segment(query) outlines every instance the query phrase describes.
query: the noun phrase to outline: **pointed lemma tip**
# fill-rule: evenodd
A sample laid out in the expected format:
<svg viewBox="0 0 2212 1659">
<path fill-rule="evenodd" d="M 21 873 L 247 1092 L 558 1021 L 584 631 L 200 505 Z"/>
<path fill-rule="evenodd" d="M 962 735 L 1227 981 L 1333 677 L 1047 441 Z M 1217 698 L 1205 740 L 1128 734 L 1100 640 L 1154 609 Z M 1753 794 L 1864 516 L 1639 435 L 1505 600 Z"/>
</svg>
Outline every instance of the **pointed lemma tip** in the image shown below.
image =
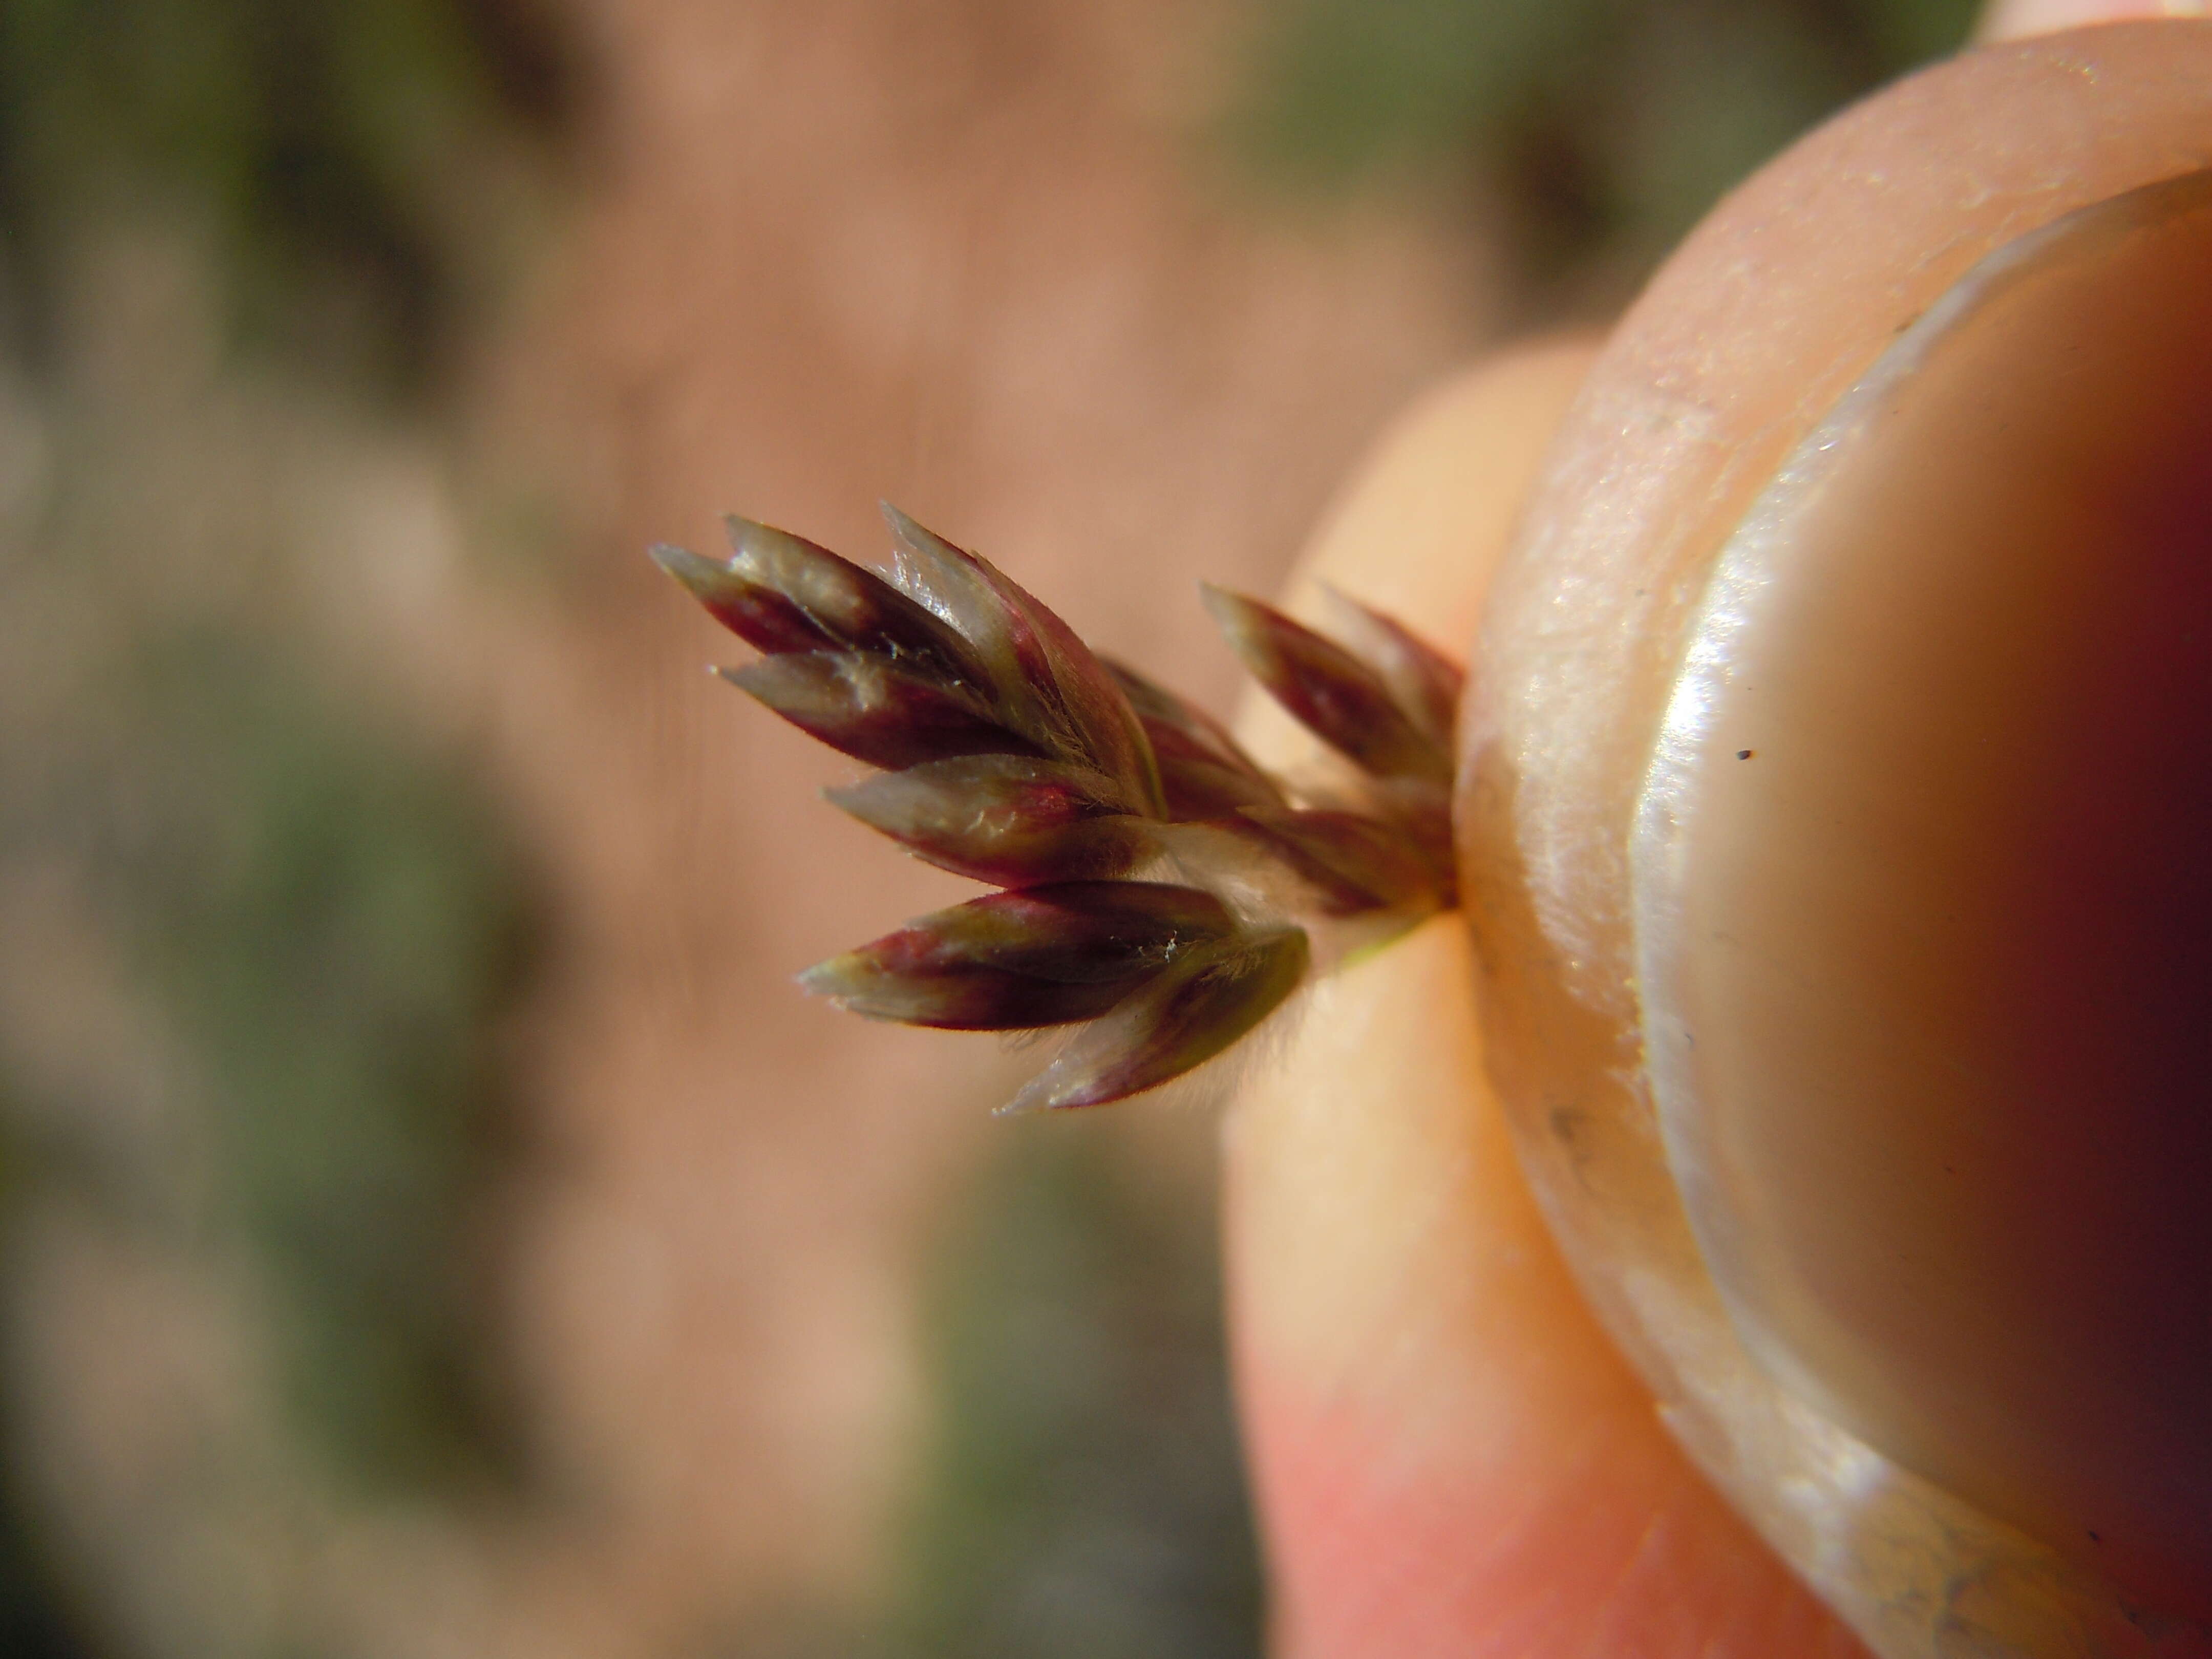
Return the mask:
<svg viewBox="0 0 2212 1659">
<path fill-rule="evenodd" d="M 918 553 L 932 550 L 940 543 L 941 539 L 889 500 L 878 499 L 878 509 L 896 543 L 901 546 Z"/>
<path fill-rule="evenodd" d="M 1241 655 L 1245 653 L 1246 642 L 1259 638 L 1267 608 L 1242 594 L 1204 582 L 1200 584 L 1202 601 L 1225 640 Z"/>
<path fill-rule="evenodd" d="M 820 792 L 820 799 L 865 826 L 901 842 L 895 817 L 887 817 L 880 807 L 880 796 L 872 802 L 872 787 L 900 775 L 893 773 L 876 773 L 848 785 L 824 787 Z"/>
<path fill-rule="evenodd" d="M 902 1024 L 897 1015 L 887 1013 L 880 1005 L 873 1007 L 867 1006 L 867 980 L 880 977 L 871 974 L 863 951 L 850 951 L 819 962 L 793 975 L 793 981 L 805 994 L 823 999 L 842 1012 L 875 1020 L 890 1019 Z"/>
<path fill-rule="evenodd" d="M 842 976 L 837 969 L 843 957 L 838 956 L 814 964 L 793 975 L 793 982 L 809 994 L 836 1000 L 839 998 Z"/>
<path fill-rule="evenodd" d="M 897 544 L 919 555 L 959 560 L 973 559 L 967 549 L 952 543 L 888 501 L 879 501 L 879 509 Z"/>
<path fill-rule="evenodd" d="M 1254 606 L 1255 602 L 1235 592 L 1201 580 L 1199 585 L 1202 602 L 1217 620 L 1225 623 L 1233 619 L 1241 621 L 1248 616 Z"/>
<path fill-rule="evenodd" d="M 1080 1109 L 1092 1106 L 1109 1104 L 1148 1092 L 1146 1087 L 1101 1096 L 1086 1093 L 1084 1076 L 1055 1077 L 1060 1066 L 1056 1061 L 1027 1080 L 1012 1098 L 992 1110 L 994 1118 L 1012 1118 Z"/>
<path fill-rule="evenodd" d="M 680 546 L 665 543 L 654 543 L 647 549 L 649 558 L 666 574 L 688 587 L 693 586 L 699 577 L 720 571 L 722 567 L 714 562 Z"/>
<path fill-rule="evenodd" d="M 1012 1098 L 992 1109 L 991 1115 L 996 1119 L 1008 1119 L 1036 1115 L 1053 1109 L 1053 1103 L 1047 1095 L 1033 1083 L 1026 1085 Z"/>
<path fill-rule="evenodd" d="M 803 539 L 769 524 L 730 512 L 721 516 L 725 537 L 732 552 L 727 566 L 733 573 L 742 566 L 752 566 L 764 556 L 772 557 L 777 550 L 807 545 Z"/>
<path fill-rule="evenodd" d="M 1357 612 L 1369 612 L 1369 607 L 1353 597 L 1334 582 L 1321 576 L 1313 579 L 1316 590 L 1330 606 Z"/>
<path fill-rule="evenodd" d="M 728 598 L 734 574 L 728 564 L 669 544 L 655 544 L 649 550 L 655 563 L 693 598 L 710 608 Z"/>
</svg>

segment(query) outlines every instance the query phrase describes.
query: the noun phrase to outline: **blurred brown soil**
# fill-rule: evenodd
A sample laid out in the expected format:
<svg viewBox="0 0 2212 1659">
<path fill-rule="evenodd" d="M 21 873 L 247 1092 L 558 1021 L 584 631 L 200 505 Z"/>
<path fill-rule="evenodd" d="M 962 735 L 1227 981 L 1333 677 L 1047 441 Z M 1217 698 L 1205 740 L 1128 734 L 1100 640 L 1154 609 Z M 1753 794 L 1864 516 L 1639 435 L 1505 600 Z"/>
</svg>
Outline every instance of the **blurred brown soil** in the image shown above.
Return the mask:
<svg viewBox="0 0 2212 1659">
<path fill-rule="evenodd" d="M 478 1632 L 477 1650 L 688 1652 L 747 1607 L 867 1592 L 917 1414 L 911 1296 L 916 1241 L 931 1205 L 993 1129 L 985 1111 L 1018 1070 L 984 1041 L 872 1027 L 809 1002 L 789 982 L 797 968 L 969 890 L 894 855 L 816 797 L 851 769 L 706 678 L 703 665 L 745 654 L 696 614 L 642 556 L 654 538 L 714 548 L 723 507 L 787 526 L 862 558 L 880 551 L 879 495 L 992 556 L 1097 642 L 1225 708 L 1235 678 L 1195 599 L 1195 578 L 1268 592 L 1358 448 L 1409 394 L 1471 349 L 1484 329 L 1484 269 L 1463 238 L 1407 208 L 1295 215 L 1260 207 L 1203 136 L 1225 81 L 1237 15 L 1205 0 L 596 0 L 586 20 L 604 63 L 602 119 L 580 229 L 522 337 L 493 365 L 489 423 L 556 460 L 574 557 L 541 584 L 504 572 L 475 645 L 495 763 L 539 846 L 564 916 L 556 977 L 526 1034 L 553 1155 L 522 1222 L 518 1320 L 529 1392 L 576 1522 L 573 1542 L 520 1573 L 540 1586 Z"/>
</svg>

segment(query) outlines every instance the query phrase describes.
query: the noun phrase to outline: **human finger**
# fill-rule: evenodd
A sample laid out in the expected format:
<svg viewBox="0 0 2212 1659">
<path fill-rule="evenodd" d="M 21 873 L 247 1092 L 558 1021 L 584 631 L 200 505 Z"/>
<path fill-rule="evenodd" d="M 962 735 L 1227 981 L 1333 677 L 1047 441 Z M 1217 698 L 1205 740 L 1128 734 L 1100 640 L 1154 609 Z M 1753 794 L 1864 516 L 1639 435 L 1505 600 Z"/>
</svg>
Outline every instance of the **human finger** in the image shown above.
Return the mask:
<svg viewBox="0 0 2212 1659">
<path fill-rule="evenodd" d="M 1619 1358 L 1577 1294 L 1517 1170 L 1502 1116 L 1485 1083 L 1466 934 L 1447 916 L 1323 985 L 1283 1055 L 1243 1092 L 1227 1128 L 1227 1246 L 1238 1387 L 1276 1593 L 1276 1645 L 1285 1659 L 1471 1656 L 1856 1654 L 1860 1650 L 1707 1487 L 1663 1432 L 1649 1392 Z M 1543 447 L 1593 354 L 1582 341 L 1519 353 L 1463 378 L 1427 399 L 1385 440 L 1304 562 L 1301 587 L 1323 580 L 1448 641 L 1469 638 L 1483 588 Z M 1289 723 L 1257 714 L 1246 730 L 1266 761 L 1297 765 L 1301 739 Z"/>
</svg>

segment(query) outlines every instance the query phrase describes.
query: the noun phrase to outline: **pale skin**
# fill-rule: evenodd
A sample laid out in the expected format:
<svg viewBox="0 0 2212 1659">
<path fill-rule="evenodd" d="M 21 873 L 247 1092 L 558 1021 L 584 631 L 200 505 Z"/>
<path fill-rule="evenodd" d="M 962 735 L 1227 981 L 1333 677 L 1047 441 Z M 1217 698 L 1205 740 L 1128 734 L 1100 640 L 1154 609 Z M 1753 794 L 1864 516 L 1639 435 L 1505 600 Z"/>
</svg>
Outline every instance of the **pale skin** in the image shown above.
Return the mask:
<svg viewBox="0 0 2212 1659">
<path fill-rule="evenodd" d="M 1283 1659 L 1759 1659 L 1863 1652 L 1706 1486 L 1662 1428 L 1650 1395 L 1588 1314 L 1521 1178 L 1501 1114 L 1486 1084 L 1466 934 L 1446 917 L 1335 976 L 1277 1059 L 1243 1094 L 1227 1121 L 1226 1245 L 1237 1383 L 1274 1596 L 1273 1649 Z M 1544 447 L 1595 351 L 1595 341 L 1565 340 L 1524 349 L 1467 374 L 1409 410 L 1354 478 L 1307 555 L 1298 584 L 1326 579 L 1446 642 L 1471 639 L 1487 580 Z M 2159 15 L 2160 6 L 2017 0 L 1990 10 L 1982 36 L 1997 40 L 2109 18 Z M 1295 762 L 1297 736 L 1264 715 L 1246 724 L 1263 762 Z"/>
</svg>

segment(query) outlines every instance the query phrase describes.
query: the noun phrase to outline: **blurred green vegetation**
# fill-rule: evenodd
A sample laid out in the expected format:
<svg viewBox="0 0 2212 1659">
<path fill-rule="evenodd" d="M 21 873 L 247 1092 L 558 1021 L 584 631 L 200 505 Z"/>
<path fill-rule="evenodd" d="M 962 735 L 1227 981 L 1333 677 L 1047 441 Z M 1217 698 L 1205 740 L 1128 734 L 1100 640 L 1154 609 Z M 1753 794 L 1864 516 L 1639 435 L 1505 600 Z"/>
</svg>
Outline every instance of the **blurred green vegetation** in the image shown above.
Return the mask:
<svg viewBox="0 0 2212 1659">
<path fill-rule="evenodd" d="M 505 1387 L 488 1220 L 521 1150 L 498 1043 L 534 959 L 541 909 L 514 842 L 480 788 L 403 730 L 337 702 L 331 688 L 252 631 L 219 629 L 150 640 L 124 635 L 86 678 L 108 684 L 106 704 L 59 744 L 7 746 L 13 786 L 0 797 L 0 872 L 67 861 L 84 904 L 80 915 L 173 1039 L 203 1156 L 178 1158 L 173 1128 L 115 1136 L 137 1104 L 89 1097 L 99 1079 L 0 1045 L 1 1244 L 14 1245 L 24 1209 L 67 1197 L 149 1260 L 244 1265 L 275 1367 L 283 1420 L 265 1426 L 311 1487 L 342 1503 L 468 1498 L 512 1490 L 525 1467 Z M 0 1446 L 0 1653 L 75 1655 L 106 1622 L 57 1590 L 49 1528 Z M 10 1438 L 30 1431 L 9 1408 Z"/>
<path fill-rule="evenodd" d="M 24 1505 L 11 1498 L 0 1510 L 0 1651 L 12 1659 L 91 1659 L 96 1650 L 67 1617 L 52 1588 L 46 1556 Z M 0 1468 L 0 1479 L 6 1479 L 5 1468 Z"/>
<path fill-rule="evenodd" d="M 1268 175 L 1294 189 L 1333 193 L 1378 179 L 1418 178 L 1462 188 L 1504 223 L 1522 306 L 1537 311 L 1613 304 L 1729 186 L 1839 105 L 1964 41 L 1977 9 L 1972 0 L 1280 0 L 1259 10 L 1244 91 L 1231 121 L 1234 140 Z"/>
<path fill-rule="evenodd" d="M 59 1566 L 40 1527 L 39 1511 L 24 1480 L 12 1442 L 16 1429 L 5 1387 L 0 1385 L 0 1652 L 11 1659 L 94 1659 L 103 1651 L 92 1643 L 58 1585 Z M 4 1066 L 0 1065 L 0 1228 L 8 1224 L 9 1205 L 26 1174 L 19 1137 L 7 1132 L 15 1115 L 6 1096 Z"/>
<path fill-rule="evenodd" d="M 28 1451 L 20 1330 L 8 1334 L 0 1406 L 0 1652 L 34 1656 L 177 1650 L 138 1591 L 189 1557 L 191 1534 L 336 1505 L 449 1504 L 512 1492 L 526 1463 L 507 1395 L 496 1277 L 500 1200 L 525 1153 L 501 1036 L 544 933 L 544 902 L 484 781 L 380 696 L 318 665 L 300 599 L 348 580 L 284 502 L 288 465 L 354 434 L 389 448 L 438 419 L 437 394 L 544 227 L 584 116 L 583 63 L 552 6 L 513 0 L 0 0 L 0 902 L 66 893 L 49 945 L 114 968 L 118 1010 L 57 1019 L 23 1011 L 0 1029 L 0 1279 L 13 1294 L 31 1240 L 58 1211 L 88 1217 L 129 1260 L 220 1291 L 253 1322 L 249 1357 L 267 1360 L 282 1418 L 217 1450 L 196 1512 L 129 1517 L 144 1560 L 85 1555 L 87 1516 Z M 229 550 L 232 568 L 198 591 L 163 575 L 210 548 Z M 189 1598 L 245 1606 L 262 1592 L 245 1584 Z M 82 1053 L 88 1032 L 107 1031 L 117 1054 Z M 278 1644 L 307 1653 L 319 1638 L 295 1626 Z M 271 445 L 307 424 L 324 444 Z"/>
<path fill-rule="evenodd" d="M 1261 1653 L 1261 1586 L 1227 1388 L 1212 1204 L 1191 1181 L 1164 1180 L 1158 1160 L 1133 1157 L 1127 1127 L 1103 1115 L 1010 1122 L 1000 1152 L 951 1213 L 957 1221 L 934 1258 L 926 1327 L 936 1418 L 922 1484 L 908 1532 L 908 1610 L 897 1652 L 938 1659 L 1239 1659 Z"/>
<path fill-rule="evenodd" d="M 220 252 L 234 328 L 354 377 L 403 392 L 434 378 L 483 301 L 514 217 L 488 181 L 521 156 L 558 157 L 577 125 L 585 96 L 581 61 L 545 6 L 522 0 L 0 0 L 0 316 L 16 352 L 35 364 L 51 362 L 68 278 L 69 239 L 87 216 L 162 213 L 210 232 Z"/>
<path fill-rule="evenodd" d="M 94 899 L 191 1051 L 212 1117 L 218 1224 L 234 1228 L 264 1266 L 294 1419 L 330 1468 L 360 1489 L 444 1487 L 514 1474 L 513 1416 L 499 1396 L 487 1207 L 520 1148 L 496 1046 L 499 1023 L 523 990 L 539 923 L 522 859 L 488 799 L 449 763 L 364 718 L 265 642 L 213 632 L 140 647 L 112 772 L 86 779 L 89 792 L 128 807 L 95 821 Z"/>
</svg>

